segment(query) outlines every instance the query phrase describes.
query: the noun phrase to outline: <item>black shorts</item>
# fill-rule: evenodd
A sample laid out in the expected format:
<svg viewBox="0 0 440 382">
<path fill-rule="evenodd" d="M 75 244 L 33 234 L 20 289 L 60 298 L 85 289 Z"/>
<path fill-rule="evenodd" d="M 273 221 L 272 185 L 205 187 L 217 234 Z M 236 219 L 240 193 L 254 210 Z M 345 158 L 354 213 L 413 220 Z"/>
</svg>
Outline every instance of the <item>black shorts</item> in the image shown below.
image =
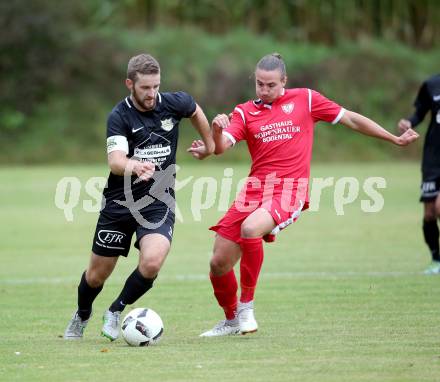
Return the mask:
<svg viewBox="0 0 440 382">
<path fill-rule="evenodd" d="M 433 201 L 436 199 L 440 192 L 440 178 L 435 178 L 437 179 L 429 180 L 423 180 L 421 184 L 421 191 L 420 202 L 424 202 Z"/>
<path fill-rule="evenodd" d="M 139 242 L 142 237 L 148 234 L 158 233 L 166 237 L 171 243 L 172 239 L 175 216 L 173 212 L 166 207 L 151 209 L 141 213 L 137 220 L 131 213 L 125 214 L 113 214 L 105 211 L 101 211 L 97 224 L 93 241 L 92 250 L 95 254 L 106 257 L 127 256 L 129 252 L 131 244 L 132 236 L 136 231 L 136 241 L 134 245 L 139 250 Z"/>
</svg>

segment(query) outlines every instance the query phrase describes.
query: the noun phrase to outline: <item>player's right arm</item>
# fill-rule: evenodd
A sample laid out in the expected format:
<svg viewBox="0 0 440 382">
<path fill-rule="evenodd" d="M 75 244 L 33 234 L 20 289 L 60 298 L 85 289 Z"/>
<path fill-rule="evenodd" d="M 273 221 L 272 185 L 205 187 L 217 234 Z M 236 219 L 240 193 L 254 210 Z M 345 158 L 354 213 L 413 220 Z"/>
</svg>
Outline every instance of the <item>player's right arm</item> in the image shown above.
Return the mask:
<svg viewBox="0 0 440 382">
<path fill-rule="evenodd" d="M 113 174 L 121 176 L 129 175 L 135 175 L 146 182 L 148 180 L 153 176 L 155 168 L 154 164 L 147 162 L 142 162 L 133 158 L 128 158 L 129 150 L 129 146 L 127 136 L 127 131 L 129 128 L 124 120 L 119 113 L 114 110 L 110 114 L 107 121 L 107 146 L 108 164 L 110 169 Z"/>
<path fill-rule="evenodd" d="M 145 181 L 149 180 L 153 176 L 155 169 L 155 165 L 150 162 L 141 162 L 135 159 L 127 158 L 127 152 L 119 150 L 115 150 L 108 154 L 108 164 L 112 173 L 116 175 L 122 176 L 129 175 L 135 175 L 139 178 Z"/>
</svg>

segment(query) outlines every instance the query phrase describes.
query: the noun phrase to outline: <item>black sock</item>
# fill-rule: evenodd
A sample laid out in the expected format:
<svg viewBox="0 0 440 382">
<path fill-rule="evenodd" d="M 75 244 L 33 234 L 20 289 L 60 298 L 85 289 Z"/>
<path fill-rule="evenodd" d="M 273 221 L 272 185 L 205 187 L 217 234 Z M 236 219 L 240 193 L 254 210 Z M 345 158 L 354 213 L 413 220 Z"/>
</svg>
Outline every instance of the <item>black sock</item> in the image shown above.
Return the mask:
<svg viewBox="0 0 440 382">
<path fill-rule="evenodd" d="M 80 284 L 78 286 L 78 314 L 82 320 L 86 320 L 90 317 L 92 310 L 92 306 L 93 302 L 97 296 L 103 288 L 103 285 L 97 288 L 93 288 L 89 286 L 86 280 L 85 276 L 86 272 L 84 272 L 81 278 Z"/>
<path fill-rule="evenodd" d="M 126 305 L 132 304 L 136 301 L 153 286 L 153 283 L 156 277 L 149 279 L 144 278 L 137 267 L 127 279 L 123 288 L 120 294 L 117 298 L 112 304 L 109 309 L 112 313 L 117 311 L 122 312 Z"/>
<path fill-rule="evenodd" d="M 440 261 L 439 246 L 439 231 L 438 226 L 436 220 L 431 221 L 423 220 L 423 231 L 425 240 L 431 252 L 432 256 L 432 260 L 436 261 Z"/>
</svg>

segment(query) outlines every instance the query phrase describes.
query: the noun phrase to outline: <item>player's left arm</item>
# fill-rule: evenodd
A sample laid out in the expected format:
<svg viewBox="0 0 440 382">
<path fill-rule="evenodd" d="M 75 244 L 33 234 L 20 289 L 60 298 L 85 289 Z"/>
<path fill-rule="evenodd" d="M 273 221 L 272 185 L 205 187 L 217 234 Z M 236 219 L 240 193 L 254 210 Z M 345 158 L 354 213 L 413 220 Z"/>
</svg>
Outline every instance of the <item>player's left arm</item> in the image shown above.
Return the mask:
<svg viewBox="0 0 440 382">
<path fill-rule="evenodd" d="M 214 152 L 215 146 L 214 141 L 212 137 L 210 125 L 201 107 L 196 103 L 196 109 L 190 118 L 191 123 L 198 132 L 202 140 L 195 140 L 187 151 L 192 154 L 194 158 L 201 160 L 206 158 Z"/>
<path fill-rule="evenodd" d="M 399 146 L 406 146 L 418 139 L 419 134 L 410 128 L 405 131 L 402 135 L 396 136 L 386 130 L 378 124 L 370 119 L 362 115 L 352 111 L 346 110 L 339 122 L 345 126 L 365 135 L 388 141 Z"/>
<path fill-rule="evenodd" d="M 409 118 L 405 118 L 401 119 L 398 123 L 398 129 L 400 133 L 404 132 L 409 128 L 414 128 L 421 123 L 424 119 L 430 108 L 431 103 L 430 94 L 429 96 L 428 86 L 426 82 L 424 82 L 420 89 L 416 99 L 414 103 L 415 109 L 414 113 Z"/>
</svg>

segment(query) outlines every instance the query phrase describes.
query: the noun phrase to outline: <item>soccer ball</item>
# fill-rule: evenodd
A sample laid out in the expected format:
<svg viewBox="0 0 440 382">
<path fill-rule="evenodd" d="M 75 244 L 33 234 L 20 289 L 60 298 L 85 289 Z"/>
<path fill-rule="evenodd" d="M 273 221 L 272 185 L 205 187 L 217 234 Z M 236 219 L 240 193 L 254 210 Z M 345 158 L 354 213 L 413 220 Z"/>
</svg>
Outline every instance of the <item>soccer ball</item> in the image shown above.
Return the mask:
<svg viewBox="0 0 440 382">
<path fill-rule="evenodd" d="M 147 346 L 155 344 L 160 341 L 163 331 L 163 323 L 159 315 L 151 309 L 145 308 L 136 308 L 129 312 L 124 318 L 121 326 L 123 338 L 131 346 Z"/>
</svg>

